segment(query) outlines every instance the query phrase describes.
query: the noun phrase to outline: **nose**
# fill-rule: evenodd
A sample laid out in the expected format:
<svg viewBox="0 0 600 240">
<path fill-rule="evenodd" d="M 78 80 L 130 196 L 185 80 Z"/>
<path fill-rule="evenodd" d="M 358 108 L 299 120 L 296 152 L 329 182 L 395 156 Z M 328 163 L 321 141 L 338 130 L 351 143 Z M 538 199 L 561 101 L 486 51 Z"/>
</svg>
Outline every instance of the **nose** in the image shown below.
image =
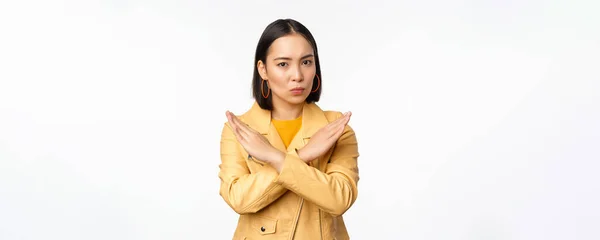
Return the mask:
<svg viewBox="0 0 600 240">
<path fill-rule="evenodd" d="M 301 70 L 299 67 L 294 69 L 291 76 L 291 80 L 295 82 L 302 82 L 303 80 L 303 75 Z"/>
</svg>

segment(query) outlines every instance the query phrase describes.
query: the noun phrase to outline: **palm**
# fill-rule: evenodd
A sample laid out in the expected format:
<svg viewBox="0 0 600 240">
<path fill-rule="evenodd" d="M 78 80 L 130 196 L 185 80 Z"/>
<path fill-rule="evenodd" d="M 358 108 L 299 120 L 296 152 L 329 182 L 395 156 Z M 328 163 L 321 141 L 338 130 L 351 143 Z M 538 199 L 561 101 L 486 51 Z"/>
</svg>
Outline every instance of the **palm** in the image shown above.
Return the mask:
<svg viewBox="0 0 600 240">
<path fill-rule="evenodd" d="M 326 153 L 334 144 L 339 138 L 343 132 L 345 127 L 349 121 L 351 113 L 347 113 L 335 121 L 330 123 L 321 129 L 312 136 L 310 142 L 301 149 L 299 153 L 302 160 L 309 162 L 313 160 Z"/>
<path fill-rule="evenodd" d="M 275 157 L 278 150 L 272 146 L 266 138 L 259 133 L 242 122 L 231 112 L 227 112 L 226 114 L 230 125 L 238 141 L 246 151 L 248 154 L 257 159 L 269 162 L 271 160 Z"/>
</svg>

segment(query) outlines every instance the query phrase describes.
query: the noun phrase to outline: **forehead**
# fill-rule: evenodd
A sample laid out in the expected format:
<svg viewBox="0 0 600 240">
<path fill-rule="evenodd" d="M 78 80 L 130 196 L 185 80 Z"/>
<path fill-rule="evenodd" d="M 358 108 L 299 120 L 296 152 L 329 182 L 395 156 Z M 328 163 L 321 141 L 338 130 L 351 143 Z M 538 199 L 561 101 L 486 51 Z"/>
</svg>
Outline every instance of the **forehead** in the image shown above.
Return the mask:
<svg viewBox="0 0 600 240">
<path fill-rule="evenodd" d="M 279 38 L 274 41 L 269 48 L 268 52 L 267 57 L 271 58 L 282 57 L 299 58 L 307 54 L 313 54 L 313 49 L 309 42 L 302 36 L 298 34 L 291 34 Z"/>
</svg>

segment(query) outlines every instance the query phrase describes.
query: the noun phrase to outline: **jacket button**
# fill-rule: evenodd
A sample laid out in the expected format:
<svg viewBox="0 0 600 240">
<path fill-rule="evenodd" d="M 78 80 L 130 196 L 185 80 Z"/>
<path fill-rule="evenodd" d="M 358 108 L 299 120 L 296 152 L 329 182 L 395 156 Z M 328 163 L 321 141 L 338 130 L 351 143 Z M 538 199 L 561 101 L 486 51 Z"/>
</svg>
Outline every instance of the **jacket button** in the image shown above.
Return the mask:
<svg viewBox="0 0 600 240">
<path fill-rule="evenodd" d="M 262 226 L 260 230 L 263 232 L 267 229 L 264 228 L 264 225 L 263 228 Z"/>
</svg>

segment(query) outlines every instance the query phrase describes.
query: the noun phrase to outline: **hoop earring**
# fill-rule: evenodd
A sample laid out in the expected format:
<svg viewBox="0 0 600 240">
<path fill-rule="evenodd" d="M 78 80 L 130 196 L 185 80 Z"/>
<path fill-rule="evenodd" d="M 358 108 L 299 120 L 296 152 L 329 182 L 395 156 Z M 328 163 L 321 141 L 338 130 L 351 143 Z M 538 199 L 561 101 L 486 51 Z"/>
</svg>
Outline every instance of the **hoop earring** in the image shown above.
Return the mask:
<svg viewBox="0 0 600 240">
<path fill-rule="evenodd" d="M 317 80 L 318 85 L 317 83 L 317 88 L 314 90 L 310 92 L 314 92 L 312 93 L 316 92 L 319 88 L 320 86 L 320 82 L 321 82 L 319 77 L 316 73 L 315 76 L 316 76 L 318 81 Z"/>
<path fill-rule="evenodd" d="M 266 96 L 265 96 L 264 92 L 264 88 L 263 86 L 265 81 L 263 78 L 261 81 L 261 93 L 263 97 L 263 98 L 267 99 L 270 93 L 270 89 L 268 85 L 268 81 L 267 84 L 267 91 L 268 89 Z"/>
</svg>

